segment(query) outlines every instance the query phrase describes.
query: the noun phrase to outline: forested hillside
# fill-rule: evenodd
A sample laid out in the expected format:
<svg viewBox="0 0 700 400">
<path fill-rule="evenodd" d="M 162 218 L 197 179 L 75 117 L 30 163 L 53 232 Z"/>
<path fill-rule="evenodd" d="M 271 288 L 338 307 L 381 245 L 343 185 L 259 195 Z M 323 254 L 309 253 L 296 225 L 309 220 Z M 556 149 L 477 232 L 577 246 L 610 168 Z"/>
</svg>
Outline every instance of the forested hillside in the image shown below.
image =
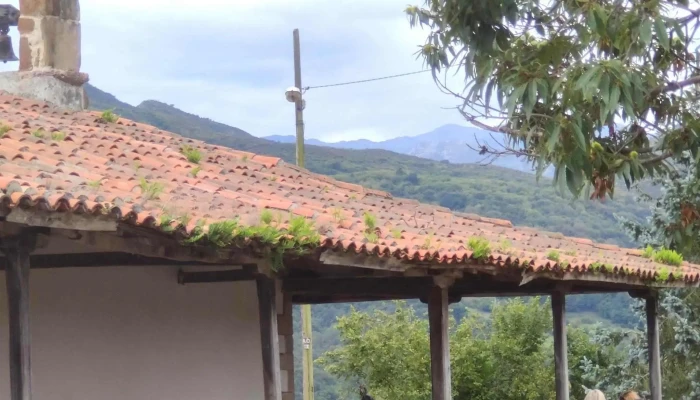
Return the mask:
<svg viewBox="0 0 700 400">
<path fill-rule="evenodd" d="M 614 214 L 623 215 L 631 219 L 642 219 L 650 212 L 646 207 L 635 202 L 631 193 L 621 189 L 613 199 L 605 202 L 571 201 L 558 196 L 548 179 L 536 182 L 534 175 L 500 167 L 439 162 L 382 150 L 356 150 L 306 146 L 306 165 L 311 171 L 333 176 L 338 179 L 388 191 L 395 196 L 410 198 L 484 216 L 511 220 L 514 224 L 536 227 L 572 236 L 585 237 L 598 241 L 633 246 L 615 221 Z M 294 162 L 295 150 L 292 144 L 278 143 L 255 137 L 242 130 L 184 112 L 166 104 L 150 100 L 135 107 L 119 101 L 113 96 L 88 85 L 91 108 L 98 110 L 111 109 L 123 117 L 150 124 L 182 135 L 216 144 L 253 152 L 281 157 L 288 162 Z M 568 305 L 572 321 L 584 324 L 598 323 L 624 325 L 630 322 L 629 301 L 627 295 L 601 295 L 597 296 L 571 296 Z M 314 353 L 317 357 L 338 344 L 338 333 L 334 326 L 336 318 L 350 311 L 351 304 L 313 306 Z M 336 400 L 337 383 L 318 366 L 315 367 L 316 400 Z M 452 306 L 455 317 L 461 319 L 467 312 L 489 313 L 493 299 L 469 299 Z M 353 304 L 359 310 L 392 309 L 392 302 Z M 297 366 L 297 397 L 301 399 L 300 341 L 295 341 L 295 355 Z M 300 332 L 300 314 L 295 309 L 295 332 Z M 412 302 L 420 314 L 426 309 L 418 302 Z M 472 151 L 465 146 L 464 151 Z"/>
<path fill-rule="evenodd" d="M 648 212 L 647 208 L 636 203 L 630 193 L 620 190 L 615 199 L 604 202 L 572 202 L 557 195 L 549 180 L 545 179 L 538 183 L 532 174 L 491 166 L 439 162 L 382 150 L 356 150 L 309 146 L 306 150 L 306 165 L 311 171 L 332 176 L 338 179 L 388 191 L 395 196 L 411 198 L 448 207 L 456 211 L 473 212 L 484 216 L 508 219 L 517 225 L 537 227 L 574 236 L 586 237 L 603 242 L 632 245 L 614 221 L 613 214 L 621 214 L 631 218 L 644 218 Z M 288 162 L 294 162 L 295 150 L 292 144 L 278 143 L 255 137 L 242 130 L 190 114 L 160 102 L 148 100 L 135 107 L 119 101 L 115 97 L 88 85 L 89 105 L 96 110 L 113 109 L 117 114 L 189 137 L 242 150 L 281 157 Z M 464 151 L 472 151 L 465 146 Z"/>
</svg>

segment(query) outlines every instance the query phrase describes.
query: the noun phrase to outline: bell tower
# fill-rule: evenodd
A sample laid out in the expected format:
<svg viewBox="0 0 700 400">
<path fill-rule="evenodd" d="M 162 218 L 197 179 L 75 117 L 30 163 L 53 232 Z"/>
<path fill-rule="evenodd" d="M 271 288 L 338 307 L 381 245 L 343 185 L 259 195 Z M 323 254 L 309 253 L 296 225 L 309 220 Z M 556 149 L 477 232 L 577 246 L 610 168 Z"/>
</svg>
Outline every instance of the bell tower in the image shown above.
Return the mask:
<svg viewBox="0 0 700 400">
<path fill-rule="evenodd" d="M 11 5 L 5 4 L 0 5 L 0 61 L 6 63 L 9 61 L 18 61 L 13 48 L 11 38 L 9 35 L 10 27 L 18 25 L 19 14 L 19 10 Z"/>
<path fill-rule="evenodd" d="M 21 96 L 50 102 L 62 107 L 73 109 L 87 109 L 87 100 L 83 86 L 89 79 L 87 74 L 80 72 L 81 62 L 81 33 L 79 0 L 19 0 L 19 15 L 17 19 L 17 25 L 20 36 L 19 45 L 19 72 L 0 73 L 0 89 Z M 0 47 L 2 47 L 2 32 L 0 32 Z"/>
</svg>

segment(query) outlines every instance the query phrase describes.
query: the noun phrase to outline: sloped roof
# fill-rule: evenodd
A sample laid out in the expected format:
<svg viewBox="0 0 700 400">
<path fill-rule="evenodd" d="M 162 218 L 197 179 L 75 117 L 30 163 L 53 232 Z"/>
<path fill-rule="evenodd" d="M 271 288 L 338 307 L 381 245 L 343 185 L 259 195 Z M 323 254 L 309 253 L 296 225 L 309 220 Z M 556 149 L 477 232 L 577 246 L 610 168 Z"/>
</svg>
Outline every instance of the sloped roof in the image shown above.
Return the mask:
<svg viewBox="0 0 700 400">
<path fill-rule="evenodd" d="M 677 268 L 664 266 L 642 257 L 638 251 L 513 225 L 508 221 L 452 212 L 446 208 L 393 197 L 387 193 L 340 181 L 299 168 L 277 158 L 249 153 L 185 138 L 153 127 L 121 118 L 115 124 L 102 121 L 99 113 L 66 111 L 42 102 L 20 98 L 0 91 L 0 121 L 11 129 L 0 138 L 0 203 L 6 208 L 36 208 L 60 212 L 75 212 L 112 215 L 124 223 L 159 229 L 160 214 L 189 215 L 188 233 L 201 218 L 213 222 L 237 217 L 242 224 L 257 225 L 262 210 L 279 211 L 286 223 L 290 215 L 299 215 L 313 220 L 322 237 L 321 246 L 371 255 L 440 264 L 474 263 L 468 243 L 470 238 L 483 238 L 489 242 L 492 250 L 490 260 L 480 262 L 502 267 L 515 267 L 535 271 L 570 271 L 576 273 L 602 273 L 637 277 L 648 280 L 661 276 L 694 284 L 700 281 L 700 267 L 686 263 Z M 141 178 L 164 185 L 159 198 L 143 202 Z M 378 235 L 377 243 L 370 243 L 365 234 L 364 213 L 375 216 Z M 179 152 L 184 144 L 197 148 L 203 157 L 199 165 L 192 164 Z M 560 261 L 550 260 L 553 250 Z M 202 169 L 193 177 L 192 168 Z"/>
</svg>

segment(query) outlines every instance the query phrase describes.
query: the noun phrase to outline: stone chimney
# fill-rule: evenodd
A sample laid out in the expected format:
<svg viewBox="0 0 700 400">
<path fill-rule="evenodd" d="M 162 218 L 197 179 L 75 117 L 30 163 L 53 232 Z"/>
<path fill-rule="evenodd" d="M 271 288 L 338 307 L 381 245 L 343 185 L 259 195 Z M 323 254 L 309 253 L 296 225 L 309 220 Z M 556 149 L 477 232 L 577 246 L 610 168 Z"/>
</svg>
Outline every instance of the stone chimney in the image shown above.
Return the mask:
<svg viewBox="0 0 700 400">
<path fill-rule="evenodd" d="M 81 36 L 79 0 L 20 0 L 20 14 L 18 29 L 20 35 L 19 48 L 19 72 L 0 73 L 0 89 L 21 96 L 50 102 L 62 107 L 73 109 L 87 109 L 87 100 L 83 86 L 88 80 L 88 75 L 80 72 L 81 58 Z"/>
</svg>

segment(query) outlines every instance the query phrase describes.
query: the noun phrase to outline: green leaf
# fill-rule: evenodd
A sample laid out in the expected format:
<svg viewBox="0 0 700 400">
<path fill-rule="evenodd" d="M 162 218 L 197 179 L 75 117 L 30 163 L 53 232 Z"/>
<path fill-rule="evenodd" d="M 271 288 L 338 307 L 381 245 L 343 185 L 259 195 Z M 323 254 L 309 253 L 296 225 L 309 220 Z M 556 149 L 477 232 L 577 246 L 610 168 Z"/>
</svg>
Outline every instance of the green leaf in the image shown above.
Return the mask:
<svg viewBox="0 0 700 400">
<path fill-rule="evenodd" d="M 644 98 L 644 93 L 642 81 L 639 73 L 633 73 L 631 76 L 631 80 L 633 91 L 633 101 L 637 104 L 641 104 Z"/>
<path fill-rule="evenodd" d="M 676 21 L 672 21 L 673 27 L 673 29 L 676 33 L 681 41 L 685 41 L 686 40 L 685 33 L 681 24 Z"/>
<path fill-rule="evenodd" d="M 551 153 L 556 145 L 559 141 L 561 129 L 561 125 L 553 121 L 549 125 L 547 130 L 550 131 L 546 146 L 549 153 Z"/>
<path fill-rule="evenodd" d="M 508 31 L 504 29 L 500 29 L 496 34 L 496 42 L 499 48 L 504 51 L 510 48 L 509 35 Z"/>
<path fill-rule="evenodd" d="M 479 40 L 482 46 L 490 51 L 494 49 L 495 45 L 496 32 L 490 27 L 485 26 L 487 25 L 482 25 L 482 29 L 479 30 L 478 40 Z"/>
<path fill-rule="evenodd" d="M 668 33 L 666 29 L 666 25 L 661 16 L 660 16 L 655 19 L 654 25 L 655 23 L 655 29 L 658 41 L 659 41 L 662 47 L 666 50 L 670 50 L 670 45 Z"/>
<path fill-rule="evenodd" d="M 496 81 L 497 80 L 493 79 L 491 80 L 490 80 L 486 87 L 485 92 L 485 104 L 486 106 L 490 106 L 490 102 L 492 94 Z"/>
<path fill-rule="evenodd" d="M 610 78 L 609 74 L 605 73 L 606 74 L 603 74 L 598 85 L 598 89 L 599 89 L 603 100 L 606 104 L 609 103 L 610 85 Z"/>
<path fill-rule="evenodd" d="M 652 22 L 648 19 L 644 19 L 641 23 L 639 30 L 639 35 L 640 40 L 643 45 L 648 45 L 651 43 L 652 35 Z"/>
<path fill-rule="evenodd" d="M 512 116 L 515 108 L 518 103 L 527 89 L 528 85 L 529 84 L 525 83 L 516 88 L 511 94 L 507 101 L 508 114 L 510 118 Z"/>
<path fill-rule="evenodd" d="M 580 169 L 576 169 L 574 170 L 569 167 L 565 168 L 566 174 L 566 181 L 569 191 L 576 196 L 578 196 L 580 192 L 582 185 L 582 173 Z"/>
<path fill-rule="evenodd" d="M 547 104 L 549 97 L 549 92 L 548 81 L 547 81 L 543 79 L 537 79 L 537 86 L 539 97 L 542 100 L 543 104 Z"/>
<path fill-rule="evenodd" d="M 608 112 L 607 109 L 608 107 L 603 104 L 601 104 L 599 108 L 599 120 L 601 125 L 604 125 L 607 119 Z"/>
<path fill-rule="evenodd" d="M 587 146 L 585 138 L 583 133 L 579 125 L 580 121 L 574 121 L 571 125 L 573 129 L 574 133 L 574 137 L 577 143 L 577 144 L 581 150 L 585 151 L 587 150 Z"/>
<path fill-rule="evenodd" d="M 610 90 L 610 92 L 608 104 L 607 109 L 611 111 L 615 110 L 617 108 L 620 97 L 621 92 L 619 87 L 617 85 L 613 85 Z"/>
<path fill-rule="evenodd" d="M 565 79 L 565 77 L 563 76 L 555 81 L 554 85 L 552 87 L 552 93 L 557 93 L 560 87 L 563 83 Z"/>
<path fill-rule="evenodd" d="M 595 13 L 593 9 L 591 7 L 588 12 L 588 17 L 587 15 L 586 21 L 590 30 L 595 31 L 597 30 Z"/>
<path fill-rule="evenodd" d="M 593 67 L 588 70 L 583 74 L 581 76 L 577 81 L 576 86 L 575 84 L 575 89 L 580 90 L 581 90 L 587 87 L 589 83 L 598 70 L 598 66 L 594 67 Z"/>
<path fill-rule="evenodd" d="M 498 89 L 497 90 L 497 98 L 498 104 L 500 108 L 504 108 L 503 99 L 504 101 L 503 96 L 504 92 L 502 90 Z"/>
<path fill-rule="evenodd" d="M 535 79 L 528 84 L 528 93 L 526 99 L 524 103 L 524 110 L 528 121 L 531 115 L 532 111 L 537 101 L 537 83 Z"/>
<path fill-rule="evenodd" d="M 624 162 L 621 167 L 621 172 L 622 172 L 626 187 L 629 190 L 631 186 L 632 177 L 631 176 L 630 164 L 628 162 Z"/>
<path fill-rule="evenodd" d="M 632 119 L 636 119 L 636 116 L 635 111 L 633 105 L 632 99 L 628 91 L 623 87 L 622 92 L 622 96 L 623 100 L 622 104 L 625 111 L 628 117 Z"/>
<path fill-rule="evenodd" d="M 597 33 L 601 36 L 606 36 L 607 32 L 606 24 L 607 20 L 607 16 L 604 9 L 601 7 L 596 7 L 593 13 L 595 20 L 595 29 Z"/>
<path fill-rule="evenodd" d="M 557 176 L 556 182 L 558 185 L 558 189 L 560 193 L 562 196 L 566 194 L 568 185 L 567 182 L 566 171 L 566 167 L 563 165 L 559 166 L 558 167 L 558 171 L 554 171 L 557 173 L 556 178 Z"/>
</svg>

